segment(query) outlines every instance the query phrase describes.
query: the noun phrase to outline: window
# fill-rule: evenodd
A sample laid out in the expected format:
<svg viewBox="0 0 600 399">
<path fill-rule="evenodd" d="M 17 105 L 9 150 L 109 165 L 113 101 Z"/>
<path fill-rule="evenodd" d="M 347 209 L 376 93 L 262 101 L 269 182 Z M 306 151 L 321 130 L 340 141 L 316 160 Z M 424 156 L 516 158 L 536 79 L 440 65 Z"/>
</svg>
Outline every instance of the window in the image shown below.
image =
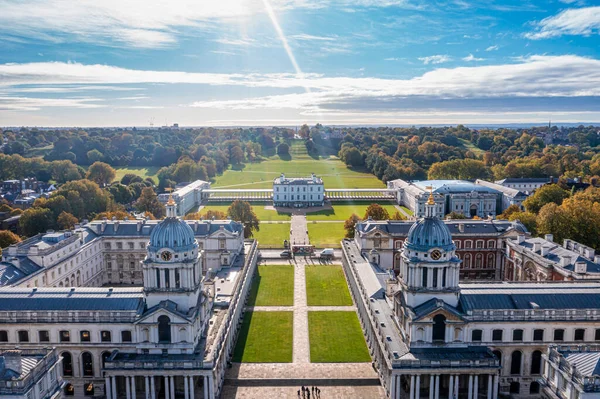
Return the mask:
<svg viewBox="0 0 600 399">
<path fill-rule="evenodd" d="M 62 355 L 63 360 L 62 363 L 63 372 L 63 376 L 73 376 L 72 357 L 70 353 L 68 352 L 63 352 Z"/>
<path fill-rule="evenodd" d="M 90 342 L 90 332 L 85 330 L 80 332 L 80 341 L 83 342 Z M 62 334 L 64 332 L 61 332 L 61 336 Z"/>
<path fill-rule="evenodd" d="M 472 341 L 475 342 L 481 342 L 482 340 L 482 330 L 478 329 L 472 331 Z"/>
<path fill-rule="evenodd" d="M 440 314 L 437 314 L 433 319 L 433 332 L 432 337 L 433 341 L 445 341 L 445 334 L 446 326 L 445 321 L 446 323 L 446 317 Z"/>
<path fill-rule="evenodd" d="M 530 394 L 539 394 L 540 390 L 540 384 L 537 382 L 535 381 L 531 383 L 530 388 Z"/>
<path fill-rule="evenodd" d="M 512 353 L 511 358 L 511 362 L 510 371 L 511 375 L 520 375 L 521 373 L 521 368 L 522 352 L 521 352 L 517 350 Z"/>
<path fill-rule="evenodd" d="M 513 341 L 523 341 L 523 330 L 521 329 L 517 329 L 513 331 Z"/>
<path fill-rule="evenodd" d="M 534 375 L 541 374 L 542 355 L 541 351 L 537 350 L 532 353 L 531 368 L 531 374 Z"/>
<path fill-rule="evenodd" d="M 64 330 L 63 330 L 59 332 L 59 338 L 60 342 L 70 342 L 70 331 Z"/>
<path fill-rule="evenodd" d="M 171 331 L 170 320 L 168 316 L 163 315 L 159 317 L 158 318 L 158 324 L 159 342 L 162 343 L 170 343 L 171 341 Z"/>
<path fill-rule="evenodd" d="M 29 342 L 29 336 L 28 331 L 22 330 L 20 331 L 18 331 L 18 341 L 21 342 Z"/>
<path fill-rule="evenodd" d="M 476 241 L 476 248 L 483 248 L 484 241 L 480 240 Z"/>
<path fill-rule="evenodd" d="M 563 341 L 564 339 L 564 329 L 558 329 L 554 330 L 554 341 Z"/>
<path fill-rule="evenodd" d="M 542 329 L 535 329 L 533 333 L 533 341 L 543 341 L 544 339 L 544 330 Z"/>
<path fill-rule="evenodd" d="M 489 240 L 488 243 L 487 247 L 490 248 L 495 248 L 495 241 L 491 240 Z"/>
<path fill-rule="evenodd" d="M 87 396 L 94 396 L 94 384 L 91 382 L 84 384 L 84 395 Z"/>
<path fill-rule="evenodd" d="M 472 248 L 472 241 L 470 240 L 466 240 L 465 243 L 465 248 Z"/>
<path fill-rule="evenodd" d="M 101 331 L 101 342 L 111 342 L 111 332 L 109 331 Z"/>
<path fill-rule="evenodd" d="M 493 330 L 492 335 L 492 341 L 502 341 L 503 339 L 503 330 Z"/>
<path fill-rule="evenodd" d="M 38 332 L 39 340 L 39 342 L 49 342 L 50 340 L 49 331 L 45 330 L 42 330 Z"/>
<path fill-rule="evenodd" d="M 511 382 L 510 385 L 510 393 L 513 394 L 519 394 L 520 390 L 520 383 L 518 382 Z"/>
<path fill-rule="evenodd" d="M 595 339 L 596 341 L 600 341 L 600 329 L 596 329 L 595 332 Z"/>
<path fill-rule="evenodd" d="M 577 329 L 575 330 L 574 339 L 576 341 L 584 341 L 585 335 L 585 329 Z"/>
<path fill-rule="evenodd" d="M 91 353 L 85 351 L 82 355 L 82 360 L 83 376 L 93 376 L 93 359 Z"/>
<path fill-rule="evenodd" d="M 497 350 L 493 351 L 493 354 L 497 357 L 499 361 L 499 365 L 502 366 L 502 352 L 501 352 Z"/>
<path fill-rule="evenodd" d="M 74 396 L 74 388 L 72 384 L 69 383 L 65 386 L 64 391 L 65 396 Z"/>
<path fill-rule="evenodd" d="M 6 330 L 0 330 L 0 342 L 8 342 L 8 334 Z"/>
<path fill-rule="evenodd" d="M 129 330 L 125 331 L 122 331 L 121 334 L 121 341 L 124 342 L 132 342 L 132 335 L 131 331 L 127 331 Z"/>
</svg>

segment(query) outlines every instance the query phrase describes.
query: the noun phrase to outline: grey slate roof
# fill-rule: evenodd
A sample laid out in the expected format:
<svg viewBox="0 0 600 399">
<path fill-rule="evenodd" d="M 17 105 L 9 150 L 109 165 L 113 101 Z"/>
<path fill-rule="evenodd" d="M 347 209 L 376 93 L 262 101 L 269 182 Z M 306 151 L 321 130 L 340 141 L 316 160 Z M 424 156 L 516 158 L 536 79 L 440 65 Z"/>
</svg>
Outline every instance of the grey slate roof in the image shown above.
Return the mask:
<svg viewBox="0 0 600 399">
<path fill-rule="evenodd" d="M 600 352 L 561 352 L 561 353 L 568 363 L 575 367 L 581 375 L 585 377 L 600 376 Z"/>
<path fill-rule="evenodd" d="M 514 222 L 503 220 L 444 220 L 452 235 L 464 235 L 501 234 L 511 229 L 514 229 L 520 232 L 527 232 L 526 228 L 519 222 Z M 407 236 L 411 226 L 416 222 L 412 221 L 378 221 L 368 220 L 357 223 L 356 230 L 362 233 L 367 233 L 375 229 L 378 229 L 391 235 L 403 236 Z M 460 232 L 460 225 L 463 225 L 464 231 Z"/>
<path fill-rule="evenodd" d="M 462 318 L 463 314 L 455 308 L 449 305 L 443 301 L 436 298 L 433 298 L 429 300 L 414 308 L 413 309 L 415 316 L 414 320 L 417 320 L 430 314 L 438 309 L 442 309 L 457 316 L 457 317 Z"/>
<path fill-rule="evenodd" d="M 575 267 L 575 263 L 580 262 L 586 263 L 587 269 L 586 268 L 587 273 L 600 273 L 600 265 L 572 250 L 570 250 L 554 242 L 548 241 L 539 237 L 534 237 L 530 238 L 526 238 L 521 244 L 513 240 L 512 243 L 528 249 L 541 257 L 541 248 L 537 251 L 533 251 L 534 245 L 535 243 L 539 244 L 543 247 L 548 249 L 548 253 L 543 258 L 555 263 L 555 266 L 570 271 L 574 271 Z M 570 257 L 570 263 L 564 266 L 559 265 L 562 257 Z"/>
<path fill-rule="evenodd" d="M 497 184 L 510 183 L 550 183 L 550 178 L 507 178 L 500 180 L 496 181 Z"/>
<path fill-rule="evenodd" d="M 55 288 L 0 288 L 0 311 L 61 311 L 72 310 L 95 311 L 133 311 L 142 312 L 144 305 L 144 299 L 143 288 L 134 287 L 130 288 L 65 288 L 61 289 Z"/>
<path fill-rule="evenodd" d="M 128 221 L 94 221 L 82 226 L 97 236 L 150 236 L 151 232 L 157 225 L 161 221 L 157 220 L 143 222 L 134 220 Z M 241 234 L 243 230 L 242 224 L 231 220 L 209 220 L 201 221 L 187 220 L 186 223 L 192 228 L 195 236 L 204 236 L 212 234 L 220 230 L 221 226 L 225 230 L 231 233 L 237 233 Z M 104 231 L 99 231 L 97 226 L 102 226 L 105 222 Z"/>
</svg>

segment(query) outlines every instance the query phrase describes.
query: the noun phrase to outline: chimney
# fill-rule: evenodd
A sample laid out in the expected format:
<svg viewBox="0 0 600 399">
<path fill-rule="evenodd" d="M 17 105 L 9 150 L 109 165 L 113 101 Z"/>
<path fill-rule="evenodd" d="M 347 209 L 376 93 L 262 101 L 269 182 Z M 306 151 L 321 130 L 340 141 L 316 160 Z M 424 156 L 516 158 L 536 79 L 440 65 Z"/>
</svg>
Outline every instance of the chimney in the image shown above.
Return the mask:
<svg viewBox="0 0 600 399">
<path fill-rule="evenodd" d="M 119 226 L 119 222 L 117 219 L 114 223 L 114 231 L 116 232 L 118 230 Z"/>
<path fill-rule="evenodd" d="M 553 242 L 553 234 L 546 234 L 545 237 L 544 237 L 546 241 Z"/>
<path fill-rule="evenodd" d="M 595 250 L 593 248 L 587 247 L 586 246 L 585 253 L 586 253 L 585 256 L 589 259 L 594 259 L 595 255 Z"/>
<path fill-rule="evenodd" d="M 599 256 L 598 254 L 594 256 L 594 263 L 599 264 L 600 264 L 600 254 Z"/>
<path fill-rule="evenodd" d="M 2 357 L 4 358 L 4 367 L 13 371 L 21 375 L 22 370 L 21 363 L 21 350 L 7 350 L 2 353 Z"/>
<path fill-rule="evenodd" d="M 517 243 L 521 244 L 522 243 L 525 241 L 525 235 L 520 233 L 517 238 Z"/>
<path fill-rule="evenodd" d="M 585 262 L 579 261 L 575 263 L 574 271 L 577 273 L 583 274 L 587 273 L 587 263 Z"/>
<path fill-rule="evenodd" d="M 549 251 L 549 247 L 546 246 L 542 246 L 541 249 L 541 254 L 542 256 L 546 256 L 547 255 Z"/>
<path fill-rule="evenodd" d="M 564 267 L 570 264 L 571 260 L 570 256 L 563 256 L 561 257 L 560 258 L 560 266 Z"/>
<path fill-rule="evenodd" d="M 137 221 L 137 229 L 138 233 L 140 231 L 142 227 L 142 223 L 141 221 Z"/>
<path fill-rule="evenodd" d="M 533 245 L 533 251 L 536 253 L 541 251 L 541 243 L 539 242 L 534 242 Z"/>
<path fill-rule="evenodd" d="M 458 225 L 458 229 L 460 233 L 464 233 L 464 223 L 459 223 Z"/>
</svg>

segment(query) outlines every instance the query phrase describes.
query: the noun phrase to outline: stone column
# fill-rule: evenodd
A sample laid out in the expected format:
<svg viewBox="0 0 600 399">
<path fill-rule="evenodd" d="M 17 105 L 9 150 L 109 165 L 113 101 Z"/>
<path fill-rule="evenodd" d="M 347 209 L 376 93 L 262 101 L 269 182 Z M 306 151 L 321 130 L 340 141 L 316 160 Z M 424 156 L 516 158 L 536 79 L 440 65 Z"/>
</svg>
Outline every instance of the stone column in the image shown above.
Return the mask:
<svg viewBox="0 0 600 399">
<path fill-rule="evenodd" d="M 420 399 L 420 375 L 417 375 L 416 378 L 415 396 L 415 399 Z"/>
<path fill-rule="evenodd" d="M 492 399 L 496 399 L 498 398 L 499 382 L 499 378 L 498 374 L 495 374 L 493 378 L 493 395 Z"/>
<path fill-rule="evenodd" d="M 492 399 L 493 389 L 493 382 L 492 384 L 493 378 L 491 374 L 489 375 L 488 376 L 488 384 L 487 395 L 487 399 Z"/>
<path fill-rule="evenodd" d="M 453 399 L 454 381 L 454 376 L 450 374 L 449 379 L 448 397 L 449 399 Z"/>
<path fill-rule="evenodd" d="M 194 381 L 194 376 L 189 376 L 190 395 L 190 399 L 195 399 L 195 395 L 194 388 L 195 390 Z"/>
<path fill-rule="evenodd" d="M 150 386 L 151 394 L 150 399 L 156 399 L 155 381 L 155 377 L 154 376 L 150 376 Z"/>
<path fill-rule="evenodd" d="M 169 378 L 168 376 L 164 376 L 164 383 L 165 399 L 169 399 L 169 390 L 170 392 L 169 385 Z"/>
<path fill-rule="evenodd" d="M 136 380 L 135 376 L 131 376 L 131 393 L 132 399 L 136 399 Z"/>
<path fill-rule="evenodd" d="M 150 394 L 149 377 L 147 376 L 144 377 L 145 387 L 145 396 L 144 394 L 145 399 L 150 399 Z"/>
<path fill-rule="evenodd" d="M 455 398 L 458 398 L 459 388 L 459 375 L 456 375 L 455 377 L 454 384 L 455 382 L 454 391 Z"/>
<path fill-rule="evenodd" d="M 187 376 L 184 376 L 184 397 L 185 399 L 189 399 L 189 387 L 188 380 Z"/>
<path fill-rule="evenodd" d="M 127 399 L 131 399 L 130 384 L 129 377 L 127 376 L 125 376 L 126 393 L 126 397 Z"/>
<path fill-rule="evenodd" d="M 110 377 L 106 376 L 105 379 L 105 394 L 107 399 L 112 399 L 111 395 L 112 395 L 111 387 L 110 382 Z"/>
<path fill-rule="evenodd" d="M 410 382 L 410 399 L 415 399 L 415 375 L 411 375 Z"/>
<path fill-rule="evenodd" d="M 434 399 L 434 382 L 435 376 L 432 374 L 430 374 L 429 379 L 429 399 Z"/>
<path fill-rule="evenodd" d="M 439 399 L 439 391 L 440 375 L 438 374 L 439 375 L 435 375 L 435 390 L 434 399 Z"/>
<path fill-rule="evenodd" d="M 396 397 L 396 376 L 393 374 L 391 374 L 390 381 L 390 398 L 395 399 Z"/>
<path fill-rule="evenodd" d="M 203 399 L 207 399 L 208 397 L 208 378 L 207 376 L 203 376 L 203 390 L 204 395 Z"/>
<path fill-rule="evenodd" d="M 208 378 L 209 384 L 208 383 L 209 393 L 209 397 L 210 399 L 214 399 L 215 396 L 214 391 L 213 376 L 211 373 Z"/>
<path fill-rule="evenodd" d="M 479 387 L 478 388 L 479 375 L 475 375 L 474 378 L 474 388 L 473 386 L 474 398 L 477 399 L 478 399 L 478 395 Z"/>
<path fill-rule="evenodd" d="M 170 379 L 170 397 L 171 399 L 175 399 L 175 383 L 174 376 L 171 376 Z"/>
<path fill-rule="evenodd" d="M 116 382 L 116 376 L 112 376 L 111 378 L 112 382 L 111 380 L 112 399 L 117 399 Z"/>
<path fill-rule="evenodd" d="M 468 399 L 473 399 L 473 375 L 469 375 L 468 384 Z"/>
</svg>

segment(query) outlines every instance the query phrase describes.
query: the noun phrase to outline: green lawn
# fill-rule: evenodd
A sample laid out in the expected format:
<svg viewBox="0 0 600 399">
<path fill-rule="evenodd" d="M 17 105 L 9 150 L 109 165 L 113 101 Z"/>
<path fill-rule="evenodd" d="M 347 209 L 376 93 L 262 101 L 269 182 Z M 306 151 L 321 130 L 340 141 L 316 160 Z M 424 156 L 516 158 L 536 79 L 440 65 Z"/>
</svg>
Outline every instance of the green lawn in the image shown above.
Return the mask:
<svg viewBox="0 0 600 399">
<path fill-rule="evenodd" d="M 369 354 L 358 318 L 354 311 L 308 311 L 309 328 L 310 354 L 311 362 L 316 363 L 337 363 L 370 362 L 371 358 Z"/>
<path fill-rule="evenodd" d="M 258 265 L 257 274 L 254 276 L 248 302 L 248 306 L 293 306 L 294 292 L 294 269 L 292 265 Z"/>
<path fill-rule="evenodd" d="M 291 219 L 290 214 L 286 213 L 281 213 L 277 211 L 273 210 L 268 210 L 264 208 L 265 204 L 261 204 L 252 202 L 251 205 L 253 210 L 257 216 L 260 221 L 288 221 Z M 210 204 L 201 209 L 199 213 L 203 214 L 210 210 L 217 210 L 226 213 L 230 205 L 214 205 Z"/>
<path fill-rule="evenodd" d="M 353 303 L 342 268 L 339 266 L 306 266 L 306 282 L 307 300 L 308 306 L 351 306 Z"/>
<path fill-rule="evenodd" d="M 340 222 L 329 223 L 309 222 L 308 225 L 308 232 L 310 243 L 317 248 L 328 248 L 326 247 L 338 248 L 342 245 L 340 243 L 346 233 L 343 227 L 344 223 Z"/>
<path fill-rule="evenodd" d="M 259 241 L 259 247 L 268 248 L 283 248 L 283 240 L 290 240 L 290 223 L 280 222 L 282 223 L 260 223 L 260 231 L 254 233 L 253 238 Z"/>
<path fill-rule="evenodd" d="M 285 159 L 275 156 L 266 158 L 263 162 L 247 164 L 240 170 L 229 169 L 222 175 L 216 177 L 212 187 L 217 188 L 272 188 L 272 181 L 282 173 L 290 177 L 306 177 L 313 173 L 322 178 L 326 188 L 385 188 L 385 184 L 365 170 L 356 170 L 350 169 L 336 157 L 322 157 L 315 159 L 308 155 L 303 142 L 299 140 L 293 140 L 291 146 L 291 156 Z"/>
<path fill-rule="evenodd" d="M 486 152 L 476 146 L 471 142 L 465 139 L 458 139 L 461 143 L 464 148 L 471 151 L 472 152 L 477 156 L 482 156 Z"/>
<path fill-rule="evenodd" d="M 246 312 L 244 316 L 240 332 L 233 356 L 233 362 L 256 363 L 291 363 L 293 359 L 293 312 L 266 312 Z"/>
<path fill-rule="evenodd" d="M 131 173 L 139 176 L 143 179 L 149 177 L 153 179 L 155 183 L 158 183 L 157 171 L 161 168 L 157 167 L 115 167 L 116 173 L 115 181 L 120 181 L 125 174 Z"/>
<path fill-rule="evenodd" d="M 409 215 L 414 215 L 414 212 L 408 208 L 404 206 L 399 206 Z"/>
<path fill-rule="evenodd" d="M 328 209 L 310 213 L 307 214 L 307 221 L 322 220 L 329 220 L 344 221 L 350 217 L 353 213 L 357 214 L 360 218 L 363 218 L 367 207 L 376 201 L 363 202 L 365 201 L 358 201 L 354 203 L 341 203 L 339 204 L 333 203 L 333 209 Z M 379 204 L 385 209 L 386 209 L 391 216 L 398 211 L 394 206 L 394 205 L 386 201 Z"/>
</svg>

